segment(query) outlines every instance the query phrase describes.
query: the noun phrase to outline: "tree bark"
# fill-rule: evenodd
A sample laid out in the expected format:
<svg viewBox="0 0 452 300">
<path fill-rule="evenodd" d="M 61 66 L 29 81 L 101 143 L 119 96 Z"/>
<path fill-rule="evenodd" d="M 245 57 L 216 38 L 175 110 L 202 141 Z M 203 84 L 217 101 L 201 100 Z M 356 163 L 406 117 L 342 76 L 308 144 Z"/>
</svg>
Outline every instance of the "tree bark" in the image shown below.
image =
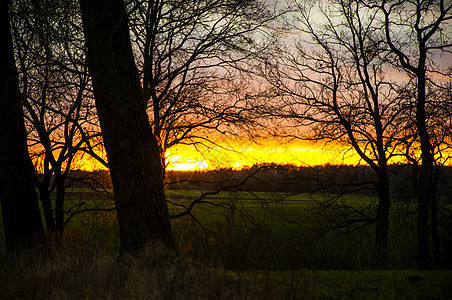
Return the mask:
<svg viewBox="0 0 452 300">
<path fill-rule="evenodd" d="M 175 248 L 164 191 L 162 166 L 158 142 L 153 134 L 146 111 L 146 102 L 141 93 L 138 73 L 134 60 L 128 29 L 128 21 L 124 5 L 121 0 L 80 0 L 86 42 L 88 49 L 88 64 L 93 81 L 95 99 L 114 190 L 114 195 L 120 232 L 120 252 L 134 252 L 142 248 L 146 243 L 160 240 L 169 247 Z"/>
<path fill-rule="evenodd" d="M 8 6 L 8 1 L 0 1 L 0 53 L 0 194 L 7 252 L 14 252 L 29 249 L 42 241 L 43 227 L 38 203 L 38 199 L 33 180 L 34 172 L 27 148 L 27 134 L 24 122 L 22 102 L 20 96 L 10 28 Z"/>
</svg>

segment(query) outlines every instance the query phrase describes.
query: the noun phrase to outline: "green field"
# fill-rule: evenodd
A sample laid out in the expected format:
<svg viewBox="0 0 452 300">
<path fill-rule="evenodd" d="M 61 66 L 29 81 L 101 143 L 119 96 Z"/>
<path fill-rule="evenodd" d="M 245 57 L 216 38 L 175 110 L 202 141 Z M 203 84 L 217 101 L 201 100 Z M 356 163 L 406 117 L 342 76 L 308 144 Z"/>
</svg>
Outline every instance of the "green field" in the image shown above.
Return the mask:
<svg viewBox="0 0 452 300">
<path fill-rule="evenodd" d="M 451 295 L 452 271 L 416 271 L 415 205 L 408 203 L 398 203 L 392 207 L 390 238 L 389 271 L 372 271 L 373 237 L 375 227 L 371 224 L 364 226 L 360 223 L 342 228 L 334 228 L 346 219 L 354 218 L 358 214 L 371 214 L 375 207 L 375 197 L 350 195 L 343 197 L 324 194 L 320 195 L 272 193 L 228 192 L 213 193 L 203 191 L 179 190 L 168 190 L 167 195 L 171 215 L 180 213 L 194 201 L 198 200 L 205 193 L 209 194 L 191 210 L 191 214 L 171 221 L 184 260 L 196 271 L 200 279 L 214 271 L 217 281 L 210 284 L 219 285 L 229 297 L 246 299 L 261 298 L 378 299 L 418 298 L 425 299 L 446 299 Z M 39 272 L 26 281 L 41 281 L 60 272 L 88 272 L 93 265 L 106 264 L 112 269 L 119 242 L 114 212 L 91 211 L 75 215 L 66 228 L 63 241 L 58 251 L 61 262 L 53 264 L 50 273 Z M 111 207 L 111 199 L 106 195 L 94 194 L 84 189 L 74 189 L 68 193 L 66 207 L 69 216 L 71 208 L 88 209 Z M 440 228 L 444 234 L 448 229 L 448 215 Z M 102 286 L 92 287 L 86 282 L 84 287 L 102 290 Z M 69 288 L 56 283 L 55 289 L 59 290 Z M 24 281 L 19 271 L 16 281 Z M 52 270 L 61 263 L 62 270 Z M 8 270 L 2 268 L 4 279 Z M 15 291 L 14 284 L 10 281 L 11 289 Z M 98 277 L 91 280 L 102 282 Z M 37 267 L 45 271 L 42 264 Z M 27 289 L 20 284 L 20 289 Z"/>
<path fill-rule="evenodd" d="M 304 271 L 286 272 L 282 271 L 276 272 L 231 272 L 227 274 L 245 286 L 239 293 L 246 293 L 261 294 L 263 299 L 265 294 L 271 290 L 270 297 L 283 298 L 313 299 L 449 299 L 452 294 L 451 277 L 452 271 L 416 271 L 408 270 L 362 271 L 341 271 Z"/>
</svg>

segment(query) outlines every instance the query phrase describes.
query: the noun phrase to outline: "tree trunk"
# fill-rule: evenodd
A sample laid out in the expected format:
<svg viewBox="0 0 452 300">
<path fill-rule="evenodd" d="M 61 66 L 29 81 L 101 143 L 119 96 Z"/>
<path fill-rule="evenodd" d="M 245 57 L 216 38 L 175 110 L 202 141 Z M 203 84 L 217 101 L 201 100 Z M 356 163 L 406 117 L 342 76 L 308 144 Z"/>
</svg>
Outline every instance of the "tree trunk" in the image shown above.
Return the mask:
<svg viewBox="0 0 452 300">
<path fill-rule="evenodd" d="M 50 193 L 48 187 L 45 183 L 41 183 L 39 187 L 40 200 L 42 205 L 46 226 L 47 231 L 54 232 L 55 230 L 55 225 L 52 206 L 50 195 Z"/>
<path fill-rule="evenodd" d="M 417 76 L 418 82 L 418 89 L 416 113 L 416 120 L 419 133 L 421 148 L 422 161 L 419 172 L 418 193 L 418 218 L 417 223 L 418 245 L 418 266 L 422 269 L 428 269 L 431 267 L 430 248 L 429 212 L 430 210 L 432 191 L 433 170 L 434 160 L 432 149 L 426 123 L 426 114 L 425 109 L 426 97 L 426 93 L 425 89 L 426 85 L 425 72 L 424 68 L 420 65 Z M 422 56 L 419 60 L 422 61 Z"/>
<path fill-rule="evenodd" d="M 61 235 L 63 233 L 64 229 L 64 209 L 65 187 L 65 181 L 66 179 L 64 175 L 60 174 L 55 174 L 56 195 L 55 204 L 55 228 L 57 232 Z"/>
<path fill-rule="evenodd" d="M 33 180 L 33 170 L 27 147 L 27 134 L 24 123 L 22 103 L 18 85 L 17 70 L 15 64 L 8 12 L 8 1 L 0 1 L 0 53 L 0 182 L 0 194 L 7 251 L 12 252 L 27 249 L 41 242 L 43 227 L 38 203 L 38 199 Z"/>
<path fill-rule="evenodd" d="M 439 174 L 440 170 L 440 166 L 437 165 L 435 169 L 433 180 L 433 192 L 431 206 L 431 230 L 432 234 L 433 254 L 433 259 L 435 264 L 438 265 L 440 261 L 441 257 L 441 246 L 439 234 L 438 229 L 438 193 L 437 191 Z"/>
<path fill-rule="evenodd" d="M 388 247 L 389 216 L 390 210 L 390 199 L 389 182 L 386 164 L 380 166 L 377 174 L 378 178 L 378 194 L 379 200 L 377 210 L 376 222 L 375 259 L 375 266 L 379 268 L 383 268 L 387 265 Z"/>
<path fill-rule="evenodd" d="M 376 222 L 375 249 L 375 266 L 382 269 L 386 267 L 387 263 L 388 251 L 389 218 L 391 201 L 390 192 L 390 186 L 387 167 L 388 161 L 384 144 L 384 130 L 381 121 L 380 107 L 379 105 L 378 93 L 374 92 L 372 98 L 374 103 L 375 111 L 374 119 L 376 132 L 376 143 L 378 155 L 378 168 L 373 170 L 376 170 L 378 181 L 378 189 L 377 189 L 379 200 L 377 208 Z M 373 86 L 368 83 L 369 88 Z"/>
<path fill-rule="evenodd" d="M 429 169 L 425 166 L 421 166 L 420 176 L 419 177 L 418 206 L 417 235 L 418 233 L 418 264 L 419 268 L 424 269 L 429 269 L 431 264 L 430 251 L 429 221 L 430 197 L 430 190 L 428 185 L 422 181 L 429 181 L 429 175 L 428 177 Z"/>
<path fill-rule="evenodd" d="M 114 190 L 114 195 L 120 232 L 120 252 L 133 252 L 142 248 L 146 243 L 159 240 L 171 248 L 175 248 L 164 191 L 161 159 L 157 140 L 153 134 L 146 111 L 146 102 L 141 93 L 138 72 L 135 64 L 129 36 L 127 15 L 122 0 L 80 0 L 86 42 L 88 49 L 88 63 L 93 82 L 95 99 Z"/>
</svg>

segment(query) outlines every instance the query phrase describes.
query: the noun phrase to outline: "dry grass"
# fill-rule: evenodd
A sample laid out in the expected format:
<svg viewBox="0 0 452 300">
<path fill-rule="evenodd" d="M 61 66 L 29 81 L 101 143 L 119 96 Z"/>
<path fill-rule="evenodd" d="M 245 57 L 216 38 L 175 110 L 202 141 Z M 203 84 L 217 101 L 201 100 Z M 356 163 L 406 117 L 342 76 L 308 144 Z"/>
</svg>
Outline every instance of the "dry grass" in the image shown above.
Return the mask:
<svg viewBox="0 0 452 300">
<path fill-rule="evenodd" d="M 160 245 L 149 246 L 138 255 L 117 258 L 118 230 L 114 215 L 100 213 L 74 220 L 65 232 L 62 244 L 43 253 L 33 251 L 24 255 L 12 257 L 0 257 L 0 299 L 361 299 L 375 299 L 400 296 L 405 299 L 418 294 L 441 299 L 448 293 L 452 293 L 448 287 L 452 286 L 450 271 L 423 273 L 396 271 L 370 271 L 374 228 L 370 226 L 348 233 L 331 230 L 331 218 L 336 216 L 335 211 L 307 221 L 300 215 L 299 221 L 294 213 L 292 221 L 298 221 L 296 225 L 278 220 L 276 208 L 269 215 L 252 208 L 257 212 L 252 224 L 226 210 L 220 214 L 213 214 L 210 209 L 199 215 L 205 230 L 191 218 L 174 220 L 173 227 L 180 246 L 180 255 L 166 249 Z M 391 223 L 390 246 L 390 268 L 395 269 L 411 269 L 415 263 L 415 218 L 403 212 L 399 218 L 394 217 Z M 334 269 L 348 271 L 314 271 Z M 444 231 L 451 226 L 444 226 Z"/>
<path fill-rule="evenodd" d="M 228 298 L 229 294 L 225 284 L 225 278 L 221 271 L 213 271 L 193 266 L 181 257 L 161 246 L 148 247 L 136 256 L 127 255 L 117 258 L 113 255 L 105 254 L 94 251 L 86 251 L 79 253 L 65 251 L 66 244 L 63 248 L 50 254 L 29 254 L 6 259 L 2 257 L 2 267 L 0 271 L 0 281 L 2 285 L 0 292 L 0 299 L 219 299 Z"/>
<path fill-rule="evenodd" d="M 119 258 L 103 243 L 95 243 L 96 239 L 90 237 L 90 232 L 75 231 L 67 233 L 62 244 L 55 249 L 47 249 L 45 253 L 34 252 L 14 257 L 0 257 L 0 299 L 381 299 L 398 297 L 410 299 L 417 295 L 421 295 L 427 299 L 446 299 L 452 292 L 451 271 L 315 271 L 311 270 L 297 271 L 271 271 L 265 270 L 223 271 L 221 264 L 207 266 L 199 261 L 194 262 L 186 256 L 184 249 L 178 254 L 160 245 L 149 246 L 136 256 L 126 255 Z M 221 252 L 225 256 L 227 250 L 237 252 L 241 245 L 232 246 L 239 241 L 235 239 L 229 248 Z M 220 251 L 213 246 L 211 251 Z M 257 247 L 250 250 L 258 252 Z"/>
</svg>

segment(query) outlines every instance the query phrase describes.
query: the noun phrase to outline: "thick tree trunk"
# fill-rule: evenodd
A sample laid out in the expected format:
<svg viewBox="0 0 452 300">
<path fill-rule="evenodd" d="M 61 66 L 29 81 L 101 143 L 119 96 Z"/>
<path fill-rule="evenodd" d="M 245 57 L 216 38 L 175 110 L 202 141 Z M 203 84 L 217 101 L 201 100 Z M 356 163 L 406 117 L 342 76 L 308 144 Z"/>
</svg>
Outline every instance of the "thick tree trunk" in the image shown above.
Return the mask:
<svg viewBox="0 0 452 300">
<path fill-rule="evenodd" d="M 13 252 L 29 248 L 40 242 L 43 234 L 43 228 L 38 203 L 38 199 L 33 180 L 33 171 L 27 148 L 27 135 L 24 123 L 22 103 L 19 91 L 17 74 L 10 31 L 8 7 L 8 1 L 0 1 L 0 8 L 0 127 L 0 195 L 5 233 L 6 246 L 8 251 Z"/>
<path fill-rule="evenodd" d="M 153 134 L 146 112 L 146 102 L 141 93 L 138 73 L 133 56 L 128 29 L 128 23 L 124 5 L 121 0 L 80 0 L 86 41 L 88 48 L 88 62 L 93 81 L 96 104 L 112 180 L 121 240 L 120 252 L 133 252 L 140 249 L 148 242 L 160 240 L 170 247 L 175 247 L 165 200 L 162 172 L 162 167 L 157 140 Z"/>
<path fill-rule="evenodd" d="M 390 199 L 389 182 L 386 164 L 384 163 L 379 169 L 377 174 L 378 178 L 378 193 L 379 201 L 377 209 L 376 223 L 375 258 L 375 266 L 379 268 L 383 268 L 387 265 L 388 249 L 388 241 L 389 223 L 390 203 Z"/>
</svg>

